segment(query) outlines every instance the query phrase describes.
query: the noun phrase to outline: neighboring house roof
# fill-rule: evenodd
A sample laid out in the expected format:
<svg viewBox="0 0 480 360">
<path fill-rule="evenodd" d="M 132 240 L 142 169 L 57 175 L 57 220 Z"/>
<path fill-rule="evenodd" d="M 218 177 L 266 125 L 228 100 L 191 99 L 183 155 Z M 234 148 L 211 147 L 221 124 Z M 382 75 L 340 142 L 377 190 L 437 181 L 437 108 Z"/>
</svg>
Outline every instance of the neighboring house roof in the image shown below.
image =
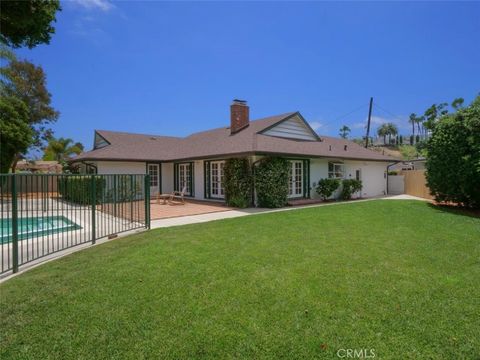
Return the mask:
<svg viewBox="0 0 480 360">
<path fill-rule="evenodd" d="M 56 161 L 48 161 L 38 160 L 31 162 L 24 160 L 20 160 L 16 165 L 16 169 L 20 171 L 42 172 L 46 172 L 61 173 L 62 171 L 62 166 Z"/>
<path fill-rule="evenodd" d="M 102 139 L 102 147 L 83 153 L 71 161 L 113 160 L 134 161 L 173 161 L 193 159 L 218 157 L 241 154 L 279 154 L 284 155 L 366 160 L 391 161 L 395 159 L 372 150 L 366 149 L 351 141 L 330 137 L 319 137 L 309 126 L 298 111 L 250 121 L 249 126 L 232 135 L 229 127 L 224 127 L 192 134 L 186 137 L 173 137 L 98 130 L 95 131 Z M 289 120 L 295 117 L 300 118 L 314 135 L 316 140 L 303 140 L 267 135 L 268 131 L 275 126 Z"/>
</svg>

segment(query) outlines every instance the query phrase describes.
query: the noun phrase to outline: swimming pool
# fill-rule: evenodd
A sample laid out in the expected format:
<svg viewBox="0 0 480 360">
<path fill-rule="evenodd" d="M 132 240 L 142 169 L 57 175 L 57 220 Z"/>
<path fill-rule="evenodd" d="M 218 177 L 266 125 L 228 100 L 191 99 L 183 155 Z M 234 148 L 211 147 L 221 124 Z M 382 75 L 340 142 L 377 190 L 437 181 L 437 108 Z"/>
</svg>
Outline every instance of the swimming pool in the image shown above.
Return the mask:
<svg viewBox="0 0 480 360">
<path fill-rule="evenodd" d="M 44 217 L 33 217 L 19 218 L 18 221 L 19 240 L 53 234 L 80 229 L 82 227 L 67 218 L 63 216 L 46 216 Z M 12 241 L 12 219 L 10 218 L 0 220 L 0 244 L 8 243 Z"/>
</svg>

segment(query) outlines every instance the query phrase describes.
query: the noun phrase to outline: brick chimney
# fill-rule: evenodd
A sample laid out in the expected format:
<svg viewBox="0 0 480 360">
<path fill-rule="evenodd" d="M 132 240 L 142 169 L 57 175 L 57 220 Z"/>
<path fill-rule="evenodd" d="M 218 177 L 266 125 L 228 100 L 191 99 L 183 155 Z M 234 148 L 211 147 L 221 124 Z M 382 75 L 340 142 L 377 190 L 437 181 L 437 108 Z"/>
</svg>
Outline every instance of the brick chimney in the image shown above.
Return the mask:
<svg viewBox="0 0 480 360">
<path fill-rule="evenodd" d="M 249 125 L 249 108 L 246 101 L 242 100 L 234 99 L 230 107 L 231 111 L 231 120 L 230 129 L 232 135 L 240 131 L 245 128 Z"/>
</svg>

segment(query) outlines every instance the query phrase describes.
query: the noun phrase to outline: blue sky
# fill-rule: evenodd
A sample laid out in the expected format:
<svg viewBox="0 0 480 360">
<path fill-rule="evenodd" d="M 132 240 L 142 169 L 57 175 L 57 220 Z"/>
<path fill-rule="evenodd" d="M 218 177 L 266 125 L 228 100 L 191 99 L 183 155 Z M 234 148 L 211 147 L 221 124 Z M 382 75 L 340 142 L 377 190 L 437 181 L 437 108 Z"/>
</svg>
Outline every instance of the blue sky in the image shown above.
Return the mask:
<svg viewBox="0 0 480 360">
<path fill-rule="evenodd" d="M 62 113 L 54 129 L 57 136 L 70 137 L 91 147 L 94 129 L 102 129 L 181 136 L 197 131 L 229 125 L 229 104 L 234 97 L 249 100 L 251 119 L 299 110 L 320 134 L 336 136 L 343 123 L 352 127 L 352 135 L 363 135 L 370 95 L 374 97 L 374 130 L 381 121 L 394 121 L 408 134 L 407 116 L 412 112 L 422 113 L 431 104 L 464 97 L 468 103 L 480 90 L 480 20 L 480 3 L 440 2 L 370 2 L 366 3 L 280 2 L 184 2 L 86 0 L 62 2 L 63 10 L 57 17 L 56 32 L 50 44 L 17 51 L 18 55 L 42 66 L 46 72 L 54 106 Z"/>
</svg>

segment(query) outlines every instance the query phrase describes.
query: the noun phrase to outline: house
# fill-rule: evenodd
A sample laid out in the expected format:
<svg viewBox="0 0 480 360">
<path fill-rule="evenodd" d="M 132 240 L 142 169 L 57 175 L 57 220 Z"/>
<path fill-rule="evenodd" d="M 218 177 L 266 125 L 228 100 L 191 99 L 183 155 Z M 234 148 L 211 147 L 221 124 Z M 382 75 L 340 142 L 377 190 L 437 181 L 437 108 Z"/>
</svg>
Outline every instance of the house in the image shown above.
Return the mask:
<svg viewBox="0 0 480 360">
<path fill-rule="evenodd" d="M 19 160 L 16 165 L 16 171 L 22 172 L 33 173 L 58 173 L 56 174 L 62 173 L 62 165 L 57 161 L 49 161 L 37 160 L 33 161 L 23 160 Z"/>
<path fill-rule="evenodd" d="M 83 153 L 72 160 L 83 172 L 103 174 L 150 174 L 150 194 L 167 193 L 187 187 L 187 196 L 195 199 L 208 200 L 223 200 L 225 196 L 222 180 L 225 159 L 236 157 L 248 157 L 252 164 L 266 156 L 280 156 L 288 159 L 291 167 L 291 176 L 289 184 L 289 198 L 317 198 L 312 186 L 322 178 L 352 178 L 361 179 L 363 183 L 362 197 L 371 197 L 386 194 L 386 166 L 396 159 L 364 148 L 348 140 L 317 135 L 298 111 L 251 121 L 249 117 L 249 107 L 245 101 L 234 100 L 231 106 L 230 126 L 195 133 L 185 137 L 176 137 L 138 134 L 99 130 L 95 130 L 93 150 Z"/>
</svg>

